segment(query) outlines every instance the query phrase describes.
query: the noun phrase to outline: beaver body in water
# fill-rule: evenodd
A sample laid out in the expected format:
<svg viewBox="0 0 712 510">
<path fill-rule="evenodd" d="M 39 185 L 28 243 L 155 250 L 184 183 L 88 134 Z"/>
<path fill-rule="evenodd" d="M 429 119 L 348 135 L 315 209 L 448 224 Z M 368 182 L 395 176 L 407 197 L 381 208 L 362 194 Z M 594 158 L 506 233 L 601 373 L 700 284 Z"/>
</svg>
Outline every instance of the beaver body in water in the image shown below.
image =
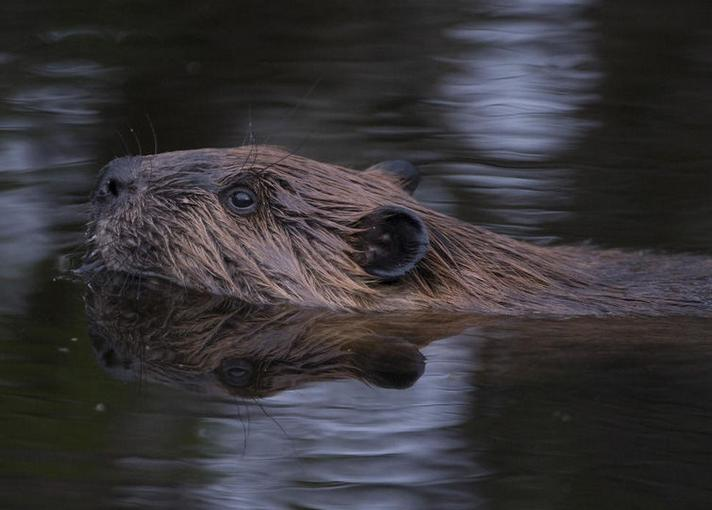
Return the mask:
<svg viewBox="0 0 712 510">
<path fill-rule="evenodd" d="M 712 259 L 698 256 L 668 256 L 574 247 L 544 247 L 518 241 L 439 213 L 419 204 L 410 194 L 418 179 L 413 167 L 403 162 L 391 162 L 359 171 L 307 159 L 273 147 L 253 146 L 230 149 L 203 149 L 115 159 L 103 169 L 92 199 L 93 215 L 88 228 L 89 247 L 84 267 L 124 272 L 140 278 L 157 277 L 185 287 L 233 297 L 254 304 L 290 303 L 305 306 L 357 311 L 378 311 L 434 309 L 513 314 L 712 314 Z"/>
</svg>

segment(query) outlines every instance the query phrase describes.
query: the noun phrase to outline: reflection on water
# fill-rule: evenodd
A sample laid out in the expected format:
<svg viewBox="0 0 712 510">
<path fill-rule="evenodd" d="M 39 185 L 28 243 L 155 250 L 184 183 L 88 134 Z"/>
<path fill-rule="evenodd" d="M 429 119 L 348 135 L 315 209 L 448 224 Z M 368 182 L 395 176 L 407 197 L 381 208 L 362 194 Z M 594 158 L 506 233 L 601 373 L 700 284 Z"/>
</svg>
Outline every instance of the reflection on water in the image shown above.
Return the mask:
<svg viewBox="0 0 712 510">
<path fill-rule="evenodd" d="M 175 293 L 175 289 L 127 285 L 123 277 L 112 286 L 95 282 L 88 300 L 89 329 L 99 364 L 115 378 L 153 381 L 206 395 L 237 395 L 238 401 L 215 400 L 214 418 L 197 421 L 195 434 L 210 457 L 198 460 L 194 468 L 217 478 L 187 495 L 223 507 L 271 508 L 303 501 L 328 508 L 357 496 L 365 505 L 422 506 L 424 500 L 446 497 L 456 507 L 469 508 L 471 497 L 458 494 L 462 489 L 442 480 L 444 472 L 466 471 L 474 476 L 483 470 L 464 453 L 462 441 L 450 430 L 461 422 L 468 391 L 457 396 L 464 377 L 451 372 L 467 362 L 471 345 L 457 347 L 464 359 L 444 365 L 446 378 L 440 375 L 432 383 L 412 386 L 424 374 L 425 358 L 421 351 L 432 341 L 461 331 L 479 320 L 463 316 L 446 317 L 422 314 L 405 316 L 366 316 L 284 308 L 257 308 L 214 297 Z M 139 487 L 126 487 L 120 496 L 138 505 L 147 502 Z M 146 469 L 151 460 L 137 457 L 128 463 L 137 469 Z M 420 496 L 407 496 L 398 486 L 417 488 L 421 483 Z M 366 385 L 345 382 L 314 386 L 314 382 L 357 379 Z M 396 468 L 405 460 L 411 467 L 406 471 Z M 344 421 L 343 410 L 348 410 L 350 417 Z M 277 495 L 271 491 L 287 488 Z"/>
<path fill-rule="evenodd" d="M 523 3 L 503 3 L 493 10 L 490 6 L 479 6 L 463 24 L 452 29 L 449 33 L 453 39 L 464 44 L 462 56 L 456 61 L 460 70 L 443 81 L 442 96 L 450 101 L 447 115 L 455 125 L 452 129 L 463 134 L 480 156 L 496 159 L 537 160 L 554 158 L 582 137 L 593 125 L 594 120 L 583 117 L 581 109 L 597 99 L 595 92 L 600 85 L 600 74 L 592 45 L 595 35 L 591 21 L 582 16 L 591 2 L 576 0 L 543 0 Z"/>
<path fill-rule="evenodd" d="M 472 166 L 459 163 L 447 165 L 446 177 L 458 185 L 474 188 L 487 198 L 488 223 L 511 235 L 526 237 L 539 225 L 567 220 L 570 216 L 571 197 L 561 192 L 570 188 L 573 168 L 523 166 L 528 162 L 555 161 L 577 144 L 597 124 L 597 120 L 585 114 L 585 108 L 599 99 L 596 92 L 600 87 L 599 65 L 592 46 L 596 36 L 592 22 L 582 15 L 592 2 L 564 0 L 545 0 L 522 3 L 501 2 L 496 9 L 485 5 L 474 7 L 471 16 L 450 31 L 449 35 L 462 48 L 455 59 L 458 71 L 443 77 L 438 95 L 446 109 L 444 117 L 451 131 L 459 134 L 459 141 L 465 145 L 459 151 L 476 155 L 491 164 Z"/>
<path fill-rule="evenodd" d="M 703 319 L 525 320 L 442 317 L 346 317 L 314 312 L 245 309 L 209 299 L 148 290 L 139 295 L 97 286 L 84 300 L 84 287 L 55 277 L 80 246 L 87 198 L 98 168 L 117 154 L 153 150 L 152 125 L 161 150 L 238 145 L 252 126 L 259 144 L 269 140 L 315 158 L 364 168 L 379 160 L 410 158 L 426 173 L 416 197 L 437 209 L 539 243 L 591 241 L 598 245 L 712 254 L 711 56 L 708 1 L 583 0 L 410 2 L 384 1 L 362 5 L 340 0 L 316 5 L 299 2 L 109 2 L 99 8 L 85 0 L 19 2 L 3 2 L 0 35 L 0 499 L 1 508 L 103 507 L 214 508 L 707 508 L 709 499 L 712 410 L 710 406 L 711 323 Z"/>
<path fill-rule="evenodd" d="M 91 280 L 87 312 L 90 332 L 100 362 L 107 370 L 129 373 L 118 377 L 163 381 L 190 387 L 218 386 L 227 393 L 250 398 L 264 397 L 314 381 L 356 378 L 378 387 L 391 388 L 408 388 L 421 376 L 424 368 L 424 359 L 417 347 L 443 336 L 447 330 L 458 332 L 469 322 L 464 318 L 453 319 L 449 324 L 432 323 L 433 315 L 371 317 L 345 313 L 339 314 L 320 310 L 277 307 L 257 307 L 217 297 L 192 293 L 176 293 L 175 289 L 127 283 L 125 275 L 103 277 L 99 274 Z"/>
<path fill-rule="evenodd" d="M 212 297 L 185 294 L 153 284 L 139 288 L 121 278 L 116 285 L 94 281 L 86 299 L 89 338 L 45 338 L 44 344 L 16 344 L 13 358 L 2 358 L 2 388 L 6 398 L 1 479 L 3 492 L 17 508 L 42 508 L 51 494 L 64 493 L 74 507 L 292 508 L 376 507 L 433 508 L 447 501 L 450 508 L 497 507 L 598 508 L 601 500 L 615 509 L 634 503 L 653 508 L 669 500 L 689 508 L 705 508 L 712 475 L 705 465 L 711 452 L 711 321 L 702 319 L 605 319 L 535 320 L 455 315 L 364 316 L 284 308 L 256 308 Z M 5 482 L 12 473 L 22 474 L 11 486 Z M 67 332 L 79 327 L 76 320 L 63 326 Z M 13 331 L 33 330 L 26 322 Z"/>
</svg>

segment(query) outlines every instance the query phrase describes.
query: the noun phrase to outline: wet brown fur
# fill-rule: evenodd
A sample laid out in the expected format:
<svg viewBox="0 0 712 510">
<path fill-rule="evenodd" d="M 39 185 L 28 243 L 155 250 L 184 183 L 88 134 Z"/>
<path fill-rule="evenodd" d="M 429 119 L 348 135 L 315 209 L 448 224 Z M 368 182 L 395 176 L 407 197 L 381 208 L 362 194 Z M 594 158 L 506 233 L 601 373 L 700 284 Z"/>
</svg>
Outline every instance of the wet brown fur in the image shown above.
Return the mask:
<svg viewBox="0 0 712 510">
<path fill-rule="evenodd" d="M 357 171 L 300 157 L 271 146 L 252 146 L 233 149 L 206 149 L 145 156 L 120 163 L 130 165 L 135 178 L 134 188 L 125 202 L 95 215 L 89 227 L 90 251 L 89 264 L 136 275 L 162 277 L 185 287 L 233 297 L 255 304 L 291 303 L 303 306 L 355 311 L 381 311 L 438 309 L 514 314 L 711 314 L 712 305 L 712 262 L 705 257 L 649 255 L 566 247 L 542 247 L 515 240 L 428 209 L 402 190 L 395 178 L 378 170 Z M 360 219 L 383 206 L 398 206 L 417 213 L 429 230 L 430 250 L 416 268 L 396 283 L 384 283 L 366 273 L 356 262 L 354 244 Z M 261 200 L 257 211 L 249 216 L 234 215 L 219 200 L 219 191 L 239 183 L 249 186 Z"/>
</svg>

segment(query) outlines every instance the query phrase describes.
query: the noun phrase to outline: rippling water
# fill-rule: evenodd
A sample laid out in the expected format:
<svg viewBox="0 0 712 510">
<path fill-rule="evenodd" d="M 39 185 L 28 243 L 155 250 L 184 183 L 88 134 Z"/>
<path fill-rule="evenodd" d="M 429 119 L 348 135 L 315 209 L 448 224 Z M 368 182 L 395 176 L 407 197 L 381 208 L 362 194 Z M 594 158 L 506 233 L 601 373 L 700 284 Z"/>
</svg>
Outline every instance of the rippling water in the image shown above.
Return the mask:
<svg viewBox="0 0 712 510">
<path fill-rule="evenodd" d="M 171 2 L 7 1 L 0 13 L 0 508 L 518 508 L 707 508 L 712 489 L 711 321 L 692 318 L 530 320 L 430 317 L 427 339 L 394 318 L 383 343 L 369 345 L 347 375 L 296 378 L 293 366 L 288 386 L 250 394 L 227 387 L 218 363 L 188 372 L 168 359 L 119 345 L 132 335 L 115 325 L 99 332 L 83 284 L 58 278 L 79 252 L 88 195 L 99 167 L 116 155 L 163 150 L 239 145 L 252 128 L 258 142 L 281 144 L 308 156 L 361 168 L 383 159 L 410 158 L 426 175 L 416 197 L 436 209 L 536 243 L 586 243 L 624 248 L 712 254 L 712 33 L 707 2 L 577 0 L 410 2 L 214 2 L 181 6 Z M 327 333 L 334 318 L 318 318 Z M 276 327 L 272 342 L 291 330 Z"/>
</svg>

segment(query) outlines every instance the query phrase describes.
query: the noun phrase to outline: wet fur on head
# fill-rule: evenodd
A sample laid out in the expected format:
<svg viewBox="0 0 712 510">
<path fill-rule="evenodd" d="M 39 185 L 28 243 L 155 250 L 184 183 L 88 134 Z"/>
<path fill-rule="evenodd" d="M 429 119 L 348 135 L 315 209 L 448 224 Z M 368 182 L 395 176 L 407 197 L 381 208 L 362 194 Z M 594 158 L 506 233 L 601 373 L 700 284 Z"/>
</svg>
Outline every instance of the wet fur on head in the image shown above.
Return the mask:
<svg viewBox="0 0 712 510">
<path fill-rule="evenodd" d="M 432 211 L 417 202 L 401 185 L 400 178 L 377 167 L 361 172 L 300 157 L 274 147 L 252 146 L 233 149 L 204 149 L 114 160 L 100 179 L 94 201 L 94 217 L 89 226 L 90 249 L 86 265 L 146 276 L 159 276 L 189 288 L 230 296 L 252 303 L 286 303 L 346 310 L 450 309 L 502 313 L 652 313 L 672 307 L 673 311 L 684 312 L 690 306 L 675 296 L 664 296 L 635 274 L 629 285 L 622 284 L 601 265 L 606 258 L 584 249 L 539 247 L 511 239 Z M 406 230 L 412 231 L 399 247 L 411 258 L 389 278 L 369 266 L 368 260 L 385 260 L 389 270 L 394 264 L 378 253 L 379 244 Z M 249 189 L 258 201 L 252 214 L 236 215 L 227 202 L 231 189 Z M 128 192 L 107 205 L 99 192 L 118 168 Z M 705 289 L 702 296 L 694 296 L 699 306 L 710 295 Z M 394 226 L 383 219 L 400 215 Z"/>
</svg>

